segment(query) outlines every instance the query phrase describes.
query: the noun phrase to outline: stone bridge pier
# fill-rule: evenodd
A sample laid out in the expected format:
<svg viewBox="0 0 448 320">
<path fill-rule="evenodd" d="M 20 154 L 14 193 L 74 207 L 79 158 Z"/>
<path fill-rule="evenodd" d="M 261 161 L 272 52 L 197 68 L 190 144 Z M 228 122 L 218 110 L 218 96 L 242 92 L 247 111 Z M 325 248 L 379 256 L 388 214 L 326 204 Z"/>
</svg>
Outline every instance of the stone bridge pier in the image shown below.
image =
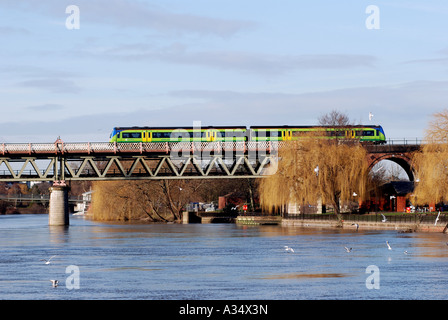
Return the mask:
<svg viewBox="0 0 448 320">
<path fill-rule="evenodd" d="M 69 188 L 64 181 L 55 181 L 50 189 L 49 215 L 49 226 L 69 226 L 69 215 L 68 194 Z"/>
</svg>

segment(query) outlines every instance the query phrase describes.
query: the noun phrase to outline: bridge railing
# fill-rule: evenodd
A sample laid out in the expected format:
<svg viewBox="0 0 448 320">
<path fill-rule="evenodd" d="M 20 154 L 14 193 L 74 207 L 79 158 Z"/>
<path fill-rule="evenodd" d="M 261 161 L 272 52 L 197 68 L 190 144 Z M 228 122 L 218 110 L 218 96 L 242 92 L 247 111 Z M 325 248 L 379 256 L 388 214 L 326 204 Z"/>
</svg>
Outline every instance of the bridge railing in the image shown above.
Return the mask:
<svg viewBox="0 0 448 320">
<path fill-rule="evenodd" d="M 386 144 L 391 145 L 420 145 L 424 143 L 424 140 L 421 138 L 415 137 L 417 138 L 396 138 L 388 139 L 386 140 Z"/>
<path fill-rule="evenodd" d="M 45 195 L 29 194 L 0 194 L 0 201 L 7 201 L 28 202 L 48 202 L 50 199 L 50 195 L 46 194 Z M 83 201 L 83 197 L 82 195 L 80 196 L 71 196 L 69 197 L 69 201 Z"/>
<path fill-rule="evenodd" d="M 157 153 L 184 152 L 265 152 L 269 153 L 274 152 L 286 145 L 288 141 L 268 141 L 228 142 L 217 141 L 213 142 L 150 142 L 128 143 L 92 142 L 70 143 L 58 142 L 60 143 L 24 143 L 0 144 L 0 155 L 26 154 L 30 155 L 35 154 L 66 154 L 74 153 L 78 154 L 105 153 Z M 423 140 L 419 138 L 412 139 L 410 138 L 397 139 L 388 139 L 386 144 L 377 146 L 413 146 L 422 144 Z"/>
<path fill-rule="evenodd" d="M 102 142 L 70 143 L 28 143 L 6 144 L 4 143 L 0 145 L 0 155 L 19 154 L 40 154 L 44 153 L 51 154 L 80 153 L 88 154 L 93 153 L 149 153 L 147 152 L 161 153 L 180 152 L 185 151 L 190 152 L 201 151 L 224 152 L 228 151 L 235 152 L 260 151 L 271 152 L 277 150 L 281 142 L 262 141 L 260 142 L 216 142 L 161 142 L 117 143 Z"/>
</svg>

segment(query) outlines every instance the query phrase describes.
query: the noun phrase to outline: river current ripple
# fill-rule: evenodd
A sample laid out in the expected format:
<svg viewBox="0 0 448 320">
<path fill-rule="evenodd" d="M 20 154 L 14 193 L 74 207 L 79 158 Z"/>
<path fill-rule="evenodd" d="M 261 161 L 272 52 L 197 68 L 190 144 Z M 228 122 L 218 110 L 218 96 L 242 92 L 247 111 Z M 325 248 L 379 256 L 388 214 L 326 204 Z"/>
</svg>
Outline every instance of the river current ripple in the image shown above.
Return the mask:
<svg viewBox="0 0 448 320">
<path fill-rule="evenodd" d="M 355 300 L 408 299 L 448 299 L 448 236 L 444 234 L 426 233 L 400 233 L 393 231 L 319 229 L 275 226 L 244 226 L 231 224 L 114 224 L 93 222 L 78 216 L 71 216 L 69 228 L 48 227 L 48 215 L 0 215 L 0 300 L 59 300 L 78 299 L 125 300 L 129 299 L 174 300 L 320 300 L 336 299 Z M 57 279 L 60 283 L 56 288 L 52 286 L 51 279 Z M 48 265 L 41 260 L 55 256 Z M 285 251 L 285 245 L 293 248 L 294 252 Z M 388 251 L 386 240 L 393 249 Z M 348 253 L 344 247 L 353 249 Z"/>
</svg>

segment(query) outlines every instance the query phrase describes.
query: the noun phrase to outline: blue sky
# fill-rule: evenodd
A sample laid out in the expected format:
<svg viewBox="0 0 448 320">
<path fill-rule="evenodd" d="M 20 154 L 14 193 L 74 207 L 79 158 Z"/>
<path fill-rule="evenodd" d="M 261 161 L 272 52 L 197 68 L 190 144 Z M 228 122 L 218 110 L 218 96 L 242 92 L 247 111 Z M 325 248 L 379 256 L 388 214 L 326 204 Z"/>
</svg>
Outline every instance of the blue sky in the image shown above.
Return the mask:
<svg viewBox="0 0 448 320">
<path fill-rule="evenodd" d="M 107 141 L 113 126 L 192 126 L 195 120 L 205 125 L 315 125 L 319 117 L 334 109 L 347 114 L 355 123 L 382 124 L 388 138 L 421 138 L 432 114 L 448 107 L 448 2 L 433 0 L 424 1 L 332 0 L 303 1 L 291 0 L 190 0 L 139 1 L 123 0 L 0 0 L 0 107 L 0 142 L 53 142 L 59 136 L 66 142 L 91 141 Z M 75 4 L 80 10 L 80 28 L 71 30 L 66 28 L 66 8 Z M 369 15 L 365 9 L 371 4 L 379 8 L 380 29 L 367 29 L 365 23 Z M 369 122 L 369 111 L 375 115 Z"/>
</svg>

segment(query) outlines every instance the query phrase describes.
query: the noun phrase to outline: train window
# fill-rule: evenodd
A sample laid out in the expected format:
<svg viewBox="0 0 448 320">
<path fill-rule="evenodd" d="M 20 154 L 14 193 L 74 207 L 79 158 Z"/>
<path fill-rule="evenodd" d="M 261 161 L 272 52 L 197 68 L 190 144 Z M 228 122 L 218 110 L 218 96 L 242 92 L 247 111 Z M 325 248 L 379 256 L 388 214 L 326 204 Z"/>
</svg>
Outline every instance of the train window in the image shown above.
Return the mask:
<svg viewBox="0 0 448 320">
<path fill-rule="evenodd" d="M 141 137 L 141 132 L 122 132 L 122 138 L 127 138 L 140 139 Z"/>
<path fill-rule="evenodd" d="M 261 129 L 257 131 L 253 131 L 254 135 L 255 136 L 260 138 L 273 137 L 281 137 L 282 135 L 282 131 L 272 130 L 266 129 L 268 130 Z"/>
<path fill-rule="evenodd" d="M 229 138 L 238 137 L 244 137 L 246 133 L 241 130 L 235 129 L 237 130 L 225 129 L 218 132 L 220 133 L 222 137 L 231 137 Z"/>
<path fill-rule="evenodd" d="M 373 131 L 365 131 L 367 130 L 363 131 L 363 136 L 374 136 L 375 132 Z"/>
<path fill-rule="evenodd" d="M 155 138 L 170 138 L 171 133 L 169 132 L 152 132 L 152 137 Z"/>
</svg>

